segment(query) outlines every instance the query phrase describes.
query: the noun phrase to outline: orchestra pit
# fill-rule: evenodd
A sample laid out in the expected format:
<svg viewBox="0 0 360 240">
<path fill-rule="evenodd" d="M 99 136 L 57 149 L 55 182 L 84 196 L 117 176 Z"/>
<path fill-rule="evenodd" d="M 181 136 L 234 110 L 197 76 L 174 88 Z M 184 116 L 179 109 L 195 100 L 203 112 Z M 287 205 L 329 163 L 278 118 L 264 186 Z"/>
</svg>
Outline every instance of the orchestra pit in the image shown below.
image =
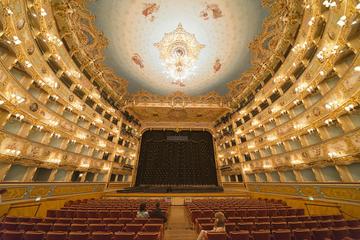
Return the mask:
<svg viewBox="0 0 360 240">
<path fill-rule="evenodd" d="M 87 0 L 0 0 L 0 240 L 360 240 L 360 0 Z"/>
</svg>

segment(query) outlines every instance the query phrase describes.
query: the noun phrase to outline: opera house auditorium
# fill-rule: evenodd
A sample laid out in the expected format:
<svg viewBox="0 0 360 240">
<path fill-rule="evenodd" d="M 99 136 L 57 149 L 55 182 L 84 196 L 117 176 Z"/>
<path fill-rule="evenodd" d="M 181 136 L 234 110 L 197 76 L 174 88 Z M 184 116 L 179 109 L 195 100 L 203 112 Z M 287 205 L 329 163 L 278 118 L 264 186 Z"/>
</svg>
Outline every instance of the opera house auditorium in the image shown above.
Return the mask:
<svg viewBox="0 0 360 240">
<path fill-rule="evenodd" d="M 360 0 L 0 0 L 0 240 L 360 240 Z"/>
</svg>

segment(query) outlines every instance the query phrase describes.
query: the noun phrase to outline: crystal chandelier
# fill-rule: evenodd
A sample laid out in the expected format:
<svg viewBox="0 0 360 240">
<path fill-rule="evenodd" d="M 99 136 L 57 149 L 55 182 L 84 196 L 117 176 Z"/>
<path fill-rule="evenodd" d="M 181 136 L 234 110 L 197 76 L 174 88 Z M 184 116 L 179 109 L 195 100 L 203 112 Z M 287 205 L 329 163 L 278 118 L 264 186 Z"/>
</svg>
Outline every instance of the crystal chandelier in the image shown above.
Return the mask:
<svg viewBox="0 0 360 240">
<path fill-rule="evenodd" d="M 194 73 L 195 67 L 195 63 L 198 58 L 201 49 L 205 47 L 205 45 L 201 44 L 196 40 L 195 35 L 185 31 L 180 22 L 176 29 L 170 33 L 166 33 L 160 42 L 154 44 L 155 47 L 159 49 L 160 53 L 160 58 L 165 69 L 167 76 L 173 79 L 172 83 L 182 86 L 185 86 L 184 81 L 185 79 Z"/>
</svg>

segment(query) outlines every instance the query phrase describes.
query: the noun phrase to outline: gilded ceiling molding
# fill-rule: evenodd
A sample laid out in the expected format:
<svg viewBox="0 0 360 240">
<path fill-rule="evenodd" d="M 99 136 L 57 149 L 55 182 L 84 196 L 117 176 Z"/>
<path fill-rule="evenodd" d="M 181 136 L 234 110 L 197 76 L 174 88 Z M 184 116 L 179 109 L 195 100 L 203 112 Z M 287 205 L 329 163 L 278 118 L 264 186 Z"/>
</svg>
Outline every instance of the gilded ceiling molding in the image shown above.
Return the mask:
<svg viewBox="0 0 360 240">
<path fill-rule="evenodd" d="M 125 96 L 124 100 L 126 106 L 155 106 L 172 107 L 170 108 L 179 107 L 197 107 L 201 106 L 211 108 L 229 108 L 228 103 L 224 97 L 220 96 L 217 92 L 213 91 L 201 96 L 190 96 L 184 93 L 179 91 L 163 96 L 151 93 L 143 90 L 133 94 L 129 94 Z"/>
</svg>

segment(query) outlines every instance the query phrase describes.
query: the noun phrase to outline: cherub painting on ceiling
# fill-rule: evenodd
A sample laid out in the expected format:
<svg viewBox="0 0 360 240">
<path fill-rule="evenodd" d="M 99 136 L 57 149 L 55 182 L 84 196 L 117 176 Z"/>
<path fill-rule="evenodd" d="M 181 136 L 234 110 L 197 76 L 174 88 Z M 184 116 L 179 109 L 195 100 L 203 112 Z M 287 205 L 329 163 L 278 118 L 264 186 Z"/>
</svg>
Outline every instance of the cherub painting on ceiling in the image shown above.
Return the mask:
<svg viewBox="0 0 360 240">
<path fill-rule="evenodd" d="M 221 69 L 222 65 L 220 61 L 220 59 L 216 59 L 216 60 L 213 66 L 214 73 L 216 73 Z"/>
<path fill-rule="evenodd" d="M 133 58 L 131 58 L 134 64 L 138 65 L 141 69 L 144 68 L 143 60 L 142 60 L 141 56 L 137 53 L 136 53 L 131 57 Z"/>
<path fill-rule="evenodd" d="M 223 15 L 221 10 L 217 4 L 206 4 L 206 5 L 205 9 L 200 12 L 200 17 L 201 17 L 205 20 L 207 20 L 212 17 L 214 19 L 216 19 L 222 17 Z"/>
<path fill-rule="evenodd" d="M 154 21 L 155 17 L 154 13 L 158 11 L 160 7 L 161 6 L 155 3 L 144 3 L 144 8 L 142 12 L 142 13 L 146 19 L 150 21 L 150 22 Z"/>
</svg>

